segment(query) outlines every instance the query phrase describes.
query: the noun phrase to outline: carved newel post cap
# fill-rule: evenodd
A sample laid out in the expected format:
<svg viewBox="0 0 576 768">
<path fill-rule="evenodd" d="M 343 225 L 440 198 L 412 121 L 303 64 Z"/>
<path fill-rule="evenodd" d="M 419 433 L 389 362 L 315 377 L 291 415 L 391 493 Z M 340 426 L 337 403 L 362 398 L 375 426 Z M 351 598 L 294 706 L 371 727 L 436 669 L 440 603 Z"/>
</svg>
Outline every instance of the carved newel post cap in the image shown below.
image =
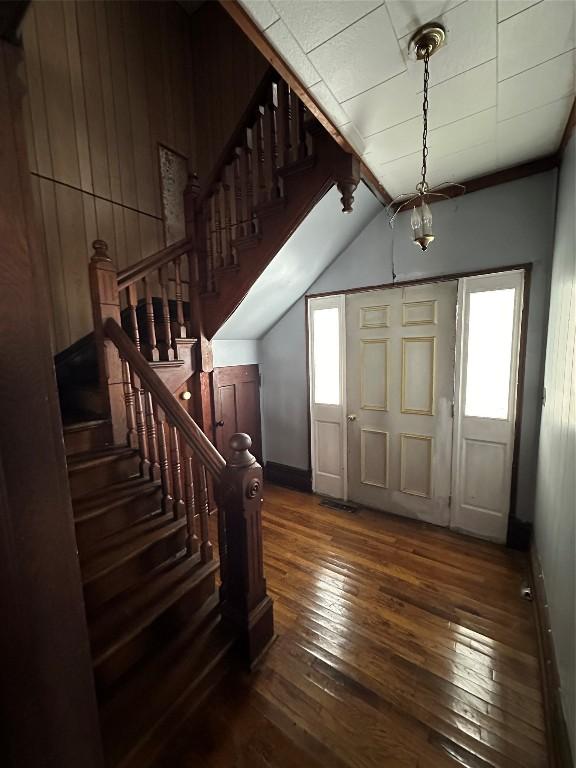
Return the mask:
<svg viewBox="0 0 576 768">
<path fill-rule="evenodd" d="M 108 254 L 108 244 L 102 240 L 98 239 L 93 241 L 92 245 L 94 252 L 92 257 L 92 261 L 104 261 L 111 262 L 111 258 Z"/>
<path fill-rule="evenodd" d="M 233 452 L 228 464 L 235 467 L 246 466 L 255 462 L 255 458 L 249 451 L 252 445 L 252 441 L 249 435 L 245 433 L 236 433 L 230 437 L 229 445 Z"/>
</svg>

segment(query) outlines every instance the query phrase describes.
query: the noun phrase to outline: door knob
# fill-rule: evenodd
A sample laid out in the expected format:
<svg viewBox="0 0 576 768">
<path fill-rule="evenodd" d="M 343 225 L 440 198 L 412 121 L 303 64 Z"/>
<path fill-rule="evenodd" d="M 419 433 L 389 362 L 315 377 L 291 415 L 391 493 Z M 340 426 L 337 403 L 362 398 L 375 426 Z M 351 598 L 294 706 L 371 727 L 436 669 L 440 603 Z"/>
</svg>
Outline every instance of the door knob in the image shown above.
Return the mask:
<svg viewBox="0 0 576 768">
<path fill-rule="evenodd" d="M 215 426 L 218 427 L 223 427 L 224 425 L 224 421 L 222 420 L 220 420 L 216 422 Z"/>
<path fill-rule="evenodd" d="M 356 414 L 348 414 L 347 419 L 347 420 L 351 422 L 356 420 L 357 418 Z"/>
</svg>

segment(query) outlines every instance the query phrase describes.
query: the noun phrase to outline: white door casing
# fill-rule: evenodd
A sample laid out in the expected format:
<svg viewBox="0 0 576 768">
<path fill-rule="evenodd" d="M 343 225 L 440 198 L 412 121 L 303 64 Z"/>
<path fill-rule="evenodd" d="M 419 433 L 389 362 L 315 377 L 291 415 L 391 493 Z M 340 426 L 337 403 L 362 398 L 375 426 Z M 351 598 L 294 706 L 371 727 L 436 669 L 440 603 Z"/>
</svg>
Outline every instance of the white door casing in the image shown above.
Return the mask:
<svg viewBox="0 0 576 768">
<path fill-rule="evenodd" d="M 349 498 L 364 505 L 442 525 L 449 525 L 449 503 L 451 479 L 455 328 L 457 281 L 447 281 L 421 285 L 354 293 L 346 296 L 346 375 L 347 385 Z"/>
<path fill-rule="evenodd" d="M 308 305 L 310 396 L 312 478 L 313 492 L 341 499 L 347 498 L 347 468 L 345 414 L 346 403 L 345 366 L 346 345 L 345 324 L 345 300 L 344 295 L 310 298 Z"/>
<path fill-rule="evenodd" d="M 516 401 L 524 278 L 523 269 L 509 272 L 464 278 L 459 281 L 459 308 L 457 332 L 453 478 L 451 528 L 498 542 L 506 541 L 509 511 L 516 414 Z"/>
</svg>

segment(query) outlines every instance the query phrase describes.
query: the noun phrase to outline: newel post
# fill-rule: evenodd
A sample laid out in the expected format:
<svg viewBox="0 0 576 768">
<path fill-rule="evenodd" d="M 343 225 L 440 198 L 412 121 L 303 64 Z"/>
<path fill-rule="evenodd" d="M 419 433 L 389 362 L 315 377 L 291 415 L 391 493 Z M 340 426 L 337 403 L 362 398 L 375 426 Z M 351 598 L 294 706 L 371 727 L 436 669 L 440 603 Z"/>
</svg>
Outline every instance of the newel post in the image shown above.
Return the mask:
<svg viewBox="0 0 576 768">
<path fill-rule="evenodd" d="M 251 440 L 247 434 L 239 433 L 230 438 L 231 455 L 223 474 L 219 497 L 220 514 L 225 516 L 226 552 L 220 555 L 225 558 L 225 580 L 223 586 L 223 616 L 234 625 L 240 635 L 241 652 L 251 667 L 260 657 L 274 637 L 273 604 L 267 593 L 263 569 L 263 555 L 261 514 L 263 479 L 262 468 L 250 452 Z"/>
<path fill-rule="evenodd" d="M 124 388 L 122 364 L 114 343 L 106 337 L 103 328 L 105 321 L 111 317 L 120 325 L 120 301 L 117 280 L 117 271 L 108 253 L 108 246 L 104 240 L 94 240 L 93 245 L 94 251 L 90 264 L 90 283 L 95 339 L 97 349 L 100 385 L 100 389 L 106 411 L 111 420 L 114 444 L 124 444 L 127 440 L 127 424 L 124 400 Z"/>
</svg>

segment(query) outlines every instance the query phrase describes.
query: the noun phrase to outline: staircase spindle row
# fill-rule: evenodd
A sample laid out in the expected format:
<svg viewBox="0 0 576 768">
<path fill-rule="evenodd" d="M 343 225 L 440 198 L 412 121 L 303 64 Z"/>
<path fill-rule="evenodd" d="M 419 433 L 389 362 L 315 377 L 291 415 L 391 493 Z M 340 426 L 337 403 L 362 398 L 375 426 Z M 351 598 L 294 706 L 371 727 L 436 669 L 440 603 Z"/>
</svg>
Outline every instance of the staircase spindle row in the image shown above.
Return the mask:
<svg viewBox="0 0 576 768">
<path fill-rule="evenodd" d="M 145 478 L 160 482 L 162 493 L 161 509 L 163 513 L 171 515 L 176 519 L 186 517 L 188 529 L 187 547 L 189 554 L 200 553 L 201 562 L 207 562 L 213 558 L 213 548 L 209 531 L 209 508 L 206 469 L 199 457 L 195 456 L 182 438 L 178 429 L 142 382 L 126 360 L 122 359 L 123 388 L 129 439 L 130 444 L 138 448 L 140 457 L 140 474 Z"/>
<path fill-rule="evenodd" d="M 307 110 L 294 91 L 275 72 L 263 84 L 251 109 L 225 151 L 219 172 L 212 178 L 197 203 L 198 238 L 197 245 L 205 267 L 200 288 L 203 293 L 215 291 L 217 270 L 238 267 L 238 250 L 245 240 L 259 236 L 261 215 L 265 215 L 266 209 L 283 199 L 283 174 L 293 164 L 299 163 L 311 155 L 310 139 L 306 129 Z"/>
</svg>

